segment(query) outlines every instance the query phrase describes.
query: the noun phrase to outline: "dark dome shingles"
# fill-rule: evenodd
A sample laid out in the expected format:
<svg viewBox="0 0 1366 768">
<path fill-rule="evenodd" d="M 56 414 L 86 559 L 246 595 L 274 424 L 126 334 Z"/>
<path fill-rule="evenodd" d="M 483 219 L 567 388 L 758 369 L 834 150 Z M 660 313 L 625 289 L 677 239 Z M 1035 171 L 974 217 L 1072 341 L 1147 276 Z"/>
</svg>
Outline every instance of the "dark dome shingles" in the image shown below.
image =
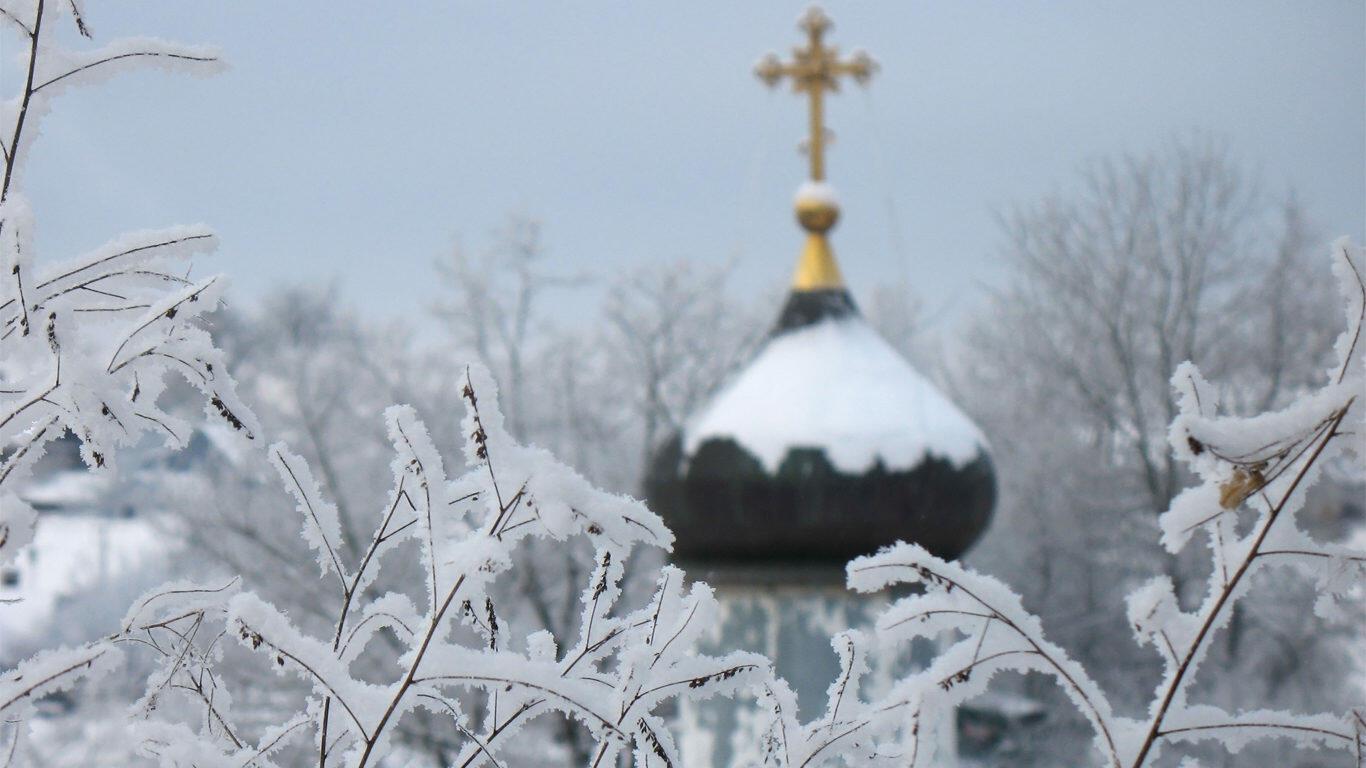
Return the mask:
<svg viewBox="0 0 1366 768">
<path fill-rule="evenodd" d="M 683 455 L 681 438 L 675 437 L 657 453 L 647 477 L 647 496 L 675 532 L 675 558 L 689 562 L 753 564 L 760 561 L 841 563 L 899 540 L 917 542 L 938 556 L 955 559 L 976 541 L 990 520 L 996 493 L 993 465 L 985 451 L 961 466 L 931 455 L 909 470 L 890 471 L 879 462 L 862 474 L 847 474 L 832 466 L 821 448 L 791 448 L 775 472 L 770 475 L 756 458 L 733 440 L 722 438 L 705 440 L 691 458 Z"/>
</svg>

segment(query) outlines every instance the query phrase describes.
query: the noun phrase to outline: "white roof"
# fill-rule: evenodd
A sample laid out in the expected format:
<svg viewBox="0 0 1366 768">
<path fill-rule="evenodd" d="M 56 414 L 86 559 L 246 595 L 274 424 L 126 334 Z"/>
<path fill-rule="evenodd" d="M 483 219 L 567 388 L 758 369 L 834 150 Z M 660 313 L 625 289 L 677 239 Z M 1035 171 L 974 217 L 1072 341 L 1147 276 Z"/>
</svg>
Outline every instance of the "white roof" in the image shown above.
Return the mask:
<svg viewBox="0 0 1366 768">
<path fill-rule="evenodd" d="M 85 514 L 44 514 L 39 516 L 32 543 L 18 553 L 17 560 L 0 570 L 16 569 L 19 582 L 13 586 L 0 585 L 0 657 L 12 656 L 16 648 L 41 640 L 59 602 L 63 597 L 110 588 L 110 580 L 153 562 L 165 555 L 166 543 L 154 525 L 144 518 L 114 518 Z"/>
<path fill-rule="evenodd" d="M 930 454 L 962 467 L 988 448 L 985 436 L 971 420 L 917 371 L 858 315 L 823 321 L 770 338 L 755 360 L 709 404 L 684 431 L 684 451 L 691 456 L 706 439 L 730 437 L 758 458 L 771 474 L 792 447 L 821 448 L 834 466 L 844 473 L 863 473 L 880 460 L 889 470 L 911 470 Z"/>
<path fill-rule="evenodd" d="M 57 507 L 72 509 L 89 506 L 95 504 L 106 495 L 111 482 L 107 473 L 99 474 L 81 468 L 56 471 L 49 476 L 29 482 L 19 495 L 30 504 L 42 507 Z"/>
</svg>

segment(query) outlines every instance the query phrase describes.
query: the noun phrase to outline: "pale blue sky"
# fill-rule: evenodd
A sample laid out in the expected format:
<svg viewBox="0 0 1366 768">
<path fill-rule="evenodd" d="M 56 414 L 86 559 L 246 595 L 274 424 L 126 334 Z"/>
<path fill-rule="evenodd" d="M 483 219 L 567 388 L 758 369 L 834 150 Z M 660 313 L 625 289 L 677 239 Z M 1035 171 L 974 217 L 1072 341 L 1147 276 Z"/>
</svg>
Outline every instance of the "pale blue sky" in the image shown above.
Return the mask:
<svg viewBox="0 0 1366 768">
<path fill-rule="evenodd" d="M 222 251 L 198 269 L 228 272 L 238 301 L 250 301 L 274 285 L 337 277 L 344 293 L 374 317 L 416 320 L 435 292 L 432 262 L 458 240 L 478 247 L 512 210 L 541 217 L 551 256 L 569 271 L 615 272 L 650 259 L 738 259 L 737 292 L 757 296 L 786 282 L 799 244 L 789 199 L 805 168 L 793 147 L 804 130 L 804 104 L 787 91 L 769 93 L 750 73 L 759 55 L 796 44 L 799 2 L 205 2 L 144 0 L 88 4 L 97 43 L 130 33 L 221 45 L 232 69 L 208 80 L 145 72 L 61 96 L 33 153 L 25 186 L 39 216 L 38 246 L 48 258 L 79 253 L 126 229 L 204 221 L 220 232 Z M 834 98 L 828 118 L 838 138 L 827 165 L 846 212 L 834 240 L 855 295 L 907 274 L 932 308 L 955 318 L 981 301 L 983 283 L 997 280 L 995 212 L 1071 183 L 1081 162 L 1096 155 L 1151 149 L 1176 131 L 1205 130 L 1224 137 L 1274 194 L 1294 186 L 1325 234 L 1366 238 L 1366 15 L 1361 0 L 1093 2 L 829 2 L 836 45 L 867 48 L 883 66 L 867 95 L 853 88 Z M 566 308 L 593 301 L 588 292 L 560 299 Z M 11 66 L 4 70 L 6 97 L 17 86 Z M 7 63 L 18 51 L 12 36 L 4 41 Z"/>
</svg>

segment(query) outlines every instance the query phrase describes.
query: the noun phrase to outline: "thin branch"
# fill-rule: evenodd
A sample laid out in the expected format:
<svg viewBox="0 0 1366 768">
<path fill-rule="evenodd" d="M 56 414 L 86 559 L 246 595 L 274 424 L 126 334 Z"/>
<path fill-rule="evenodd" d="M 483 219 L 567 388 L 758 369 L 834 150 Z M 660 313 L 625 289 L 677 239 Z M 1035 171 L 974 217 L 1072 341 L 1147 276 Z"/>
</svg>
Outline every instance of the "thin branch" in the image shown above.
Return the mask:
<svg viewBox="0 0 1366 768">
<path fill-rule="evenodd" d="M 460 722 L 460 713 L 445 699 L 431 694 L 421 693 L 417 697 L 433 700 L 444 706 L 452 716 L 455 727 L 475 744 L 478 750 L 475 754 L 484 753 L 497 768 L 503 767 L 487 744 L 462 724 Z"/>
<path fill-rule="evenodd" d="M 594 713 L 588 705 L 542 684 L 526 681 L 516 680 L 503 676 L 488 674 L 466 673 L 436 675 L 420 678 L 413 682 L 423 683 L 436 680 L 481 683 L 497 683 L 503 685 L 520 687 L 538 691 L 572 705 L 591 717 L 605 728 L 624 737 L 618 725 L 603 717 Z M 676 684 L 683 684 L 690 681 L 681 681 Z"/>
<path fill-rule="evenodd" d="M 32 28 L 21 20 L 6 8 L 0 7 L 0 16 L 7 19 L 16 25 L 28 36 L 33 37 L 34 33 Z"/>
<path fill-rule="evenodd" d="M 332 684 L 317 671 L 312 665 L 266 638 L 259 632 L 253 629 L 245 622 L 239 622 L 242 628 L 252 634 L 252 639 L 260 638 L 260 643 L 266 646 L 280 656 L 290 660 L 297 664 L 328 691 L 330 697 L 341 704 L 359 731 L 366 734 L 366 728 L 353 708 L 344 698 L 340 696 Z"/>
<path fill-rule="evenodd" d="M 1358 289 L 1362 296 L 1362 306 L 1361 311 L 1355 323 L 1351 341 L 1343 358 L 1343 363 L 1337 377 L 1337 382 L 1341 383 L 1345 378 L 1351 363 L 1351 359 L 1359 342 L 1363 328 L 1366 324 L 1366 282 L 1357 266 L 1350 257 L 1350 252 L 1344 249 L 1344 258 L 1355 277 Z"/>
<path fill-rule="evenodd" d="M 48 675 L 30 684 L 7 700 L 0 704 L 0 712 L 4 711 L 17 702 L 32 695 L 37 689 L 46 684 L 84 667 L 88 668 L 108 651 L 102 650 L 96 654 Z"/>
<path fill-rule="evenodd" d="M 70 13 L 72 14 L 74 20 L 79 34 L 89 40 L 92 36 L 90 30 L 86 24 L 82 13 L 78 4 L 77 0 L 67 0 Z"/>
<path fill-rule="evenodd" d="M 1341 553 L 1337 554 L 1328 552 L 1293 549 L 1276 549 L 1274 550 L 1264 550 L 1256 553 L 1255 557 L 1266 557 L 1279 555 L 1292 556 L 1306 556 L 1330 559 L 1339 559 L 1354 562 L 1366 563 L 1366 556 Z"/>
<path fill-rule="evenodd" d="M 224 592 L 240 581 L 240 576 L 234 576 L 221 587 L 213 588 L 182 588 L 167 590 L 149 596 L 142 601 L 132 613 L 132 615 L 137 615 L 155 600 L 174 595 L 197 594 L 212 594 Z M 175 620 L 173 619 L 157 625 L 150 626 L 160 626 Z"/>
<path fill-rule="evenodd" d="M 29 47 L 26 70 L 25 85 L 9 145 L 10 161 L 6 163 L 2 183 L 0 183 L 0 204 L 7 200 L 13 178 L 13 171 L 17 165 L 20 143 L 34 89 L 34 78 L 37 62 L 45 4 L 45 0 L 37 0 L 34 22 L 29 34 Z M 1 229 L 4 222 L 0 222 Z"/>
<path fill-rule="evenodd" d="M 430 482 L 423 464 L 416 450 L 401 423 L 396 421 L 396 425 L 400 436 L 408 447 L 415 473 L 419 478 L 424 497 L 423 511 L 413 510 L 426 518 L 426 542 L 428 554 L 430 583 L 428 591 L 430 596 L 430 609 L 435 610 L 439 586 L 437 578 L 437 559 L 431 499 Z"/>
<path fill-rule="evenodd" d="M 832 704 L 830 710 L 830 715 L 828 719 L 828 726 L 833 727 L 836 722 L 839 708 L 842 704 L 849 683 L 853 674 L 854 662 L 854 655 L 856 651 L 855 644 L 852 637 L 846 636 L 845 640 L 848 646 L 849 662 L 842 671 L 838 686 L 838 696 Z"/>
<path fill-rule="evenodd" d="M 107 374 L 115 372 L 136 358 L 131 358 L 115 367 L 115 363 L 128 343 L 139 333 L 163 318 L 172 319 L 182 305 L 199 300 L 200 296 L 217 282 L 219 278 L 215 277 L 209 279 L 204 285 L 178 300 L 164 311 L 145 321 L 124 336 L 123 340 L 112 355 L 106 370 Z"/>
<path fill-rule="evenodd" d="M 211 240 L 214 236 L 208 233 L 204 233 L 169 239 L 122 250 L 101 258 L 93 262 L 73 268 L 38 283 L 35 288 L 41 290 L 67 278 L 92 270 L 124 257 L 150 250 L 201 240 Z M 82 283 L 65 288 L 48 295 L 36 304 L 40 306 L 57 297 L 72 291 L 83 289 L 94 283 L 124 274 L 148 276 L 188 286 L 189 282 L 178 277 L 151 270 L 138 269 L 101 274 Z M 8 309 L 16 300 L 12 298 L 0 303 L 0 310 Z"/>
<path fill-rule="evenodd" d="M 1345 418 L 1355 399 L 1354 397 L 1336 413 L 1326 434 L 1318 440 L 1313 451 L 1304 462 L 1278 504 L 1268 512 L 1267 517 L 1242 562 L 1232 575 L 1202 620 L 1200 626 L 1167 685 L 1164 695 L 1155 711 L 1146 737 L 1132 764 L 1133 768 L 1140 768 L 1162 732 L 1162 724 L 1178 692 L 1182 689 L 1187 673 L 1224 607 L 1231 599 L 1237 585 L 1250 569 L 1262 544 L 1284 508 L 1313 465 L 1337 433 L 1337 428 Z"/>
<path fill-rule="evenodd" d="M 164 58 L 196 62 L 212 62 L 217 61 L 216 57 L 197 56 L 160 51 L 139 51 L 115 55 L 91 62 L 52 78 L 33 88 L 34 93 L 67 78 L 112 62 L 124 59 L 145 57 L 154 58 Z"/>
<path fill-rule="evenodd" d="M 26 336 L 30 333 L 31 324 L 27 302 L 24 293 L 22 269 L 20 263 L 15 263 L 12 270 L 17 290 L 17 298 L 20 304 L 21 313 L 19 322 L 21 330 L 21 335 Z M 18 251 L 18 232 L 12 233 L 15 238 L 16 244 L 16 251 Z"/>
<path fill-rule="evenodd" d="M 20 465 L 21 461 L 35 446 L 43 443 L 49 429 L 53 428 L 58 422 L 58 418 L 54 416 L 48 419 L 47 423 L 38 428 L 26 442 L 14 450 L 0 469 L 0 486 L 3 486 L 4 482 L 14 471 Z"/>
<path fill-rule="evenodd" d="M 1327 729 L 1310 726 L 1268 722 L 1258 722 L 1252 723 L 1239 722 L 1231 723 L 1189 726 L 1159 731 L 1158 736 L 1165 737 L 1182 733 L 1229 729 L 1252 728 L 1266 728 L 1311 733 L 1351 741 L 1355 736 Z"/>
<path fill-rule="evenodd" d="M 996 619 L 1013 630 L 1017 635 L 1030 644 L 1032 648 L 1078 696 L 1079 700 L 1084 703 L 1107 745 L 1111 764 L 1119 766 L 1120 757 L 1108 724 L 1101 715 L 1095 703 L 1062 664 L 1041 648 L 1038 643 L 1005 615 L 960 582 L 936 572 L 918 563 L 881 563 L 853 568 L 851 572 L 864 572 L 889 568 L 902 568 L 916 571 L 922 578 L 962 592 L 994 615 Z"/>
<path fill-rule="evenodd" d="M 297 719 L 269 742 L 261 746 L 254 755 L 243 764 L 243 768 L 250 765 L 273 749 L 288 735 L 293 731 L 307 724 L 310 720 L 306 717 L 297 718 Z"/>
<path fill-rule="evenodd" d="M 384 711 L 373 732 L 365 734 L 365 746 L 355 768 L 365 768 L 380 736 L 388 722 L 394 715 L 407 692 L 415 682 L 418 669 L 437 634 L 447 610 L 464 584 L 466 577 L 462 574 L 448 593 L 438 610 L 431 615 L 427 632 L 414 655 L 404 679 Z"/>
</svg>

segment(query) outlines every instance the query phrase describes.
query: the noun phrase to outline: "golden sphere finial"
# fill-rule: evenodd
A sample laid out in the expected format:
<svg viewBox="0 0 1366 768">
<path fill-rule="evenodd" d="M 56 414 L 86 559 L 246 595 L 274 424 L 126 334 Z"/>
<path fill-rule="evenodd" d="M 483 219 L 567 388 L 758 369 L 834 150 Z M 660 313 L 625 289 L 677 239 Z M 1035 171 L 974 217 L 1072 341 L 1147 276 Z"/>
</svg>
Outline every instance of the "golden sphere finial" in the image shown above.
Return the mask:
<svg viewBox="0 0 1366 768">
<path fill-rule="evenodd" d="M 840 210 L 832 189 L 827 184 L 820 182 L 806 182 L 798 190 L 794 201 L 795 212 L 800 225 L 808 232 L 814 234 L 825 234 L 837 223 Z"/>
</svg>

